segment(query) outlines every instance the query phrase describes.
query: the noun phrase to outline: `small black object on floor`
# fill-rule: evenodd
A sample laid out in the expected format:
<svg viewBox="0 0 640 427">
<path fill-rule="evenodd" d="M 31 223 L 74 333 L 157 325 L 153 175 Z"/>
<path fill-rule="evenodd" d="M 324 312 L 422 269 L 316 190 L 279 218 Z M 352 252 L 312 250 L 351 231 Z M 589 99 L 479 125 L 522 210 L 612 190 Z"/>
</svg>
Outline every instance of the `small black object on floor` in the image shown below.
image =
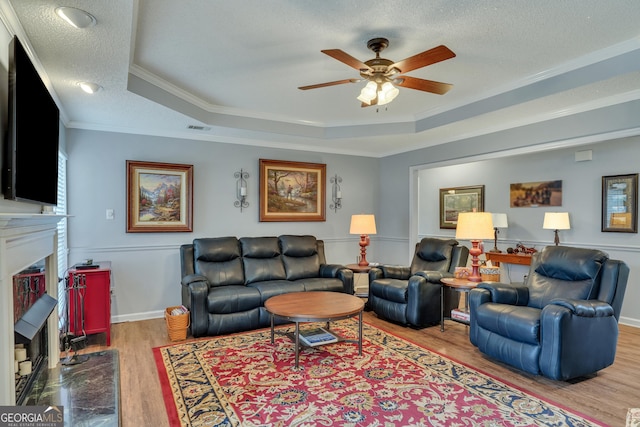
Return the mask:
<svg viewBox="0 0 640 427">
<path fill-rule="evenodd" d="M 35 382 L 32 390 L 25 400 L 25 405 L 43 406 L 48 405 L 63 406 L 65 426 L 120 426 L 119 354 L 117 350 L 107 350 L 83 355 L 81 356 L 87 360 L 82 363 L 65 365 L 61 363 L 55 368 L 42 370 Z"/>
</svg>

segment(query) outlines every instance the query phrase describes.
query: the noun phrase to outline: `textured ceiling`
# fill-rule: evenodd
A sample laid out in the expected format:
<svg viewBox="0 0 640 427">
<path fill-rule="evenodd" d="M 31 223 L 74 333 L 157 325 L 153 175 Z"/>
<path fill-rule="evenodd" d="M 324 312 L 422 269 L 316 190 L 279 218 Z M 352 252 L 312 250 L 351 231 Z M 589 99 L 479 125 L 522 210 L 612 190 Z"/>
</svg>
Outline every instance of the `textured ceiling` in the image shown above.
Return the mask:
<svg viewBox="0 0 640 427">
<path fill-rule="evenodd" d="M 529 1 L 495 0 L 430 1 L 254 0 L 227 1 L 191 0 L 187 2 L 171 0 L 69 0 L 63 5 L 81 8 L 96 16 L 96 26 L 80 30 L 69 27 L 52 11 L 59 3 L 48 0 L 0 0 L 0 14 L 11 32 L 17 33 L 33 50 L 61 106 L 66 126 L 71 127 L 202 139 L 216 141 L 382 156 L 450 141 L 640 97 L 640 2 L 636 0 L 545 0 Z M 364 82 L 300 91 L 298 86 L 359 77 L 357 71 L 319 51 L 338 48 L 365 62 L 375 56 L 365 45 L 373 37 L 387 37 L 391 44 L 381 55 L 395 62 L 444 43 L 457 57 L 406 73 L 414 77 L 451 83 L 454 89 L 442 96 L 404 88 L 387 108 L 362 108 L 356 98 Z M 81 80 L 95 81 L 105 89 L 92 96 L 85 95 L 75 84 Z M 206 130 L 188 130 L 189 125 L 205 126 Z"/>
</svg>

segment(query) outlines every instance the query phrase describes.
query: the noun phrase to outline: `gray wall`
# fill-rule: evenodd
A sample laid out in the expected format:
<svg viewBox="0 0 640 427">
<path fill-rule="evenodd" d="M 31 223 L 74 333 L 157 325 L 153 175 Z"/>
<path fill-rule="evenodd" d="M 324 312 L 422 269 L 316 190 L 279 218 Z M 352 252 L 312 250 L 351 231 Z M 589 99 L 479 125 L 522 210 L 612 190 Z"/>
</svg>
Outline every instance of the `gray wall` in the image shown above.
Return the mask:
<svg viewBox="0 0 640 427">
<path fill-rule="evenodd" d="M 585 146 L 554 150 L 464 164 L 421 169 L 419 173 L 418 229 L 420 236 L 455 237 L 455 230 L 439 229 L 439 188 L 475 185 L 485 185 L 485 211 L 507 213 L 509 228 L 500 230 L 498 247 L 503 250 L 520 242 L 539 250 L 553 242 L 554 234 L 552 230 L 542 230 L 544 212 L 570 212 L 571 229 L 559 231 L 562 245 L 597 248 L 609 253 L 610 257 L 623 260 L 629 264 L 631 273 L 622 312 L 621 322 L 640 326 L 640 313 L 635 302 L 640 299 L 640 287 L 637 283 L 640 267 L 638 256 L 640 249 L 640 236 L 636 233 L 601 232 L 601 186 L 602 176 L 634 173 L 639 173 L 637 160 L 640 156 L 640 137 L 632 137 Z M 543 181 L 562 180 L 563 189 L 562 207 L 510 208 L 509 187 L 510 183 Z M 510 278 L 514 281 L 521 281 L 527 268 L 508 265 Z M 593 161 L 575 162 L 575 151 L 592 150 Z M 484 242 L 487 250 L 494 246 L 492 242 Z"/>
<path fill-rule="evenodd" d="M 263 236 L 285 234 L 311 234 L 325 240 L 327 262 L 353 263 L 359 251 L 358 236 L 348 235 L 351 214 L 374 213 L 378 179 L 378 160 L 370 158 L 274 149 L 208 142 L 71 129 L 67 131 L 69 213 L 69 229 L 70 265 L 88 258 L 112 261 L 114 283 L 114 303 L 112 311 L 115 321 L 161 316 L 165 307 L 180 304 L 179 246 L 198 237 L 237 236 Z M 126 160 L 190 164 L 194 165 L 194 233 L 126 233 Z M 327 167 L 327 210 L 325 222 L 259 222 L 258 203 L 259 158 L 324 163 Z M 242 169 L 249 173 L 248 188 L 249 207 L 242 211 L 234 207 L 236 180 L 233 173 Z M 335 212 L 329 209 L 331 190 L 328 178 L 337 173 L 342 179 L 343 208 Z M 374 235 L 368 252 L 370 261 L 377 259 Z M 115 210 L 115 220 L 106 220 L 106 209 Z"/>
</svg>

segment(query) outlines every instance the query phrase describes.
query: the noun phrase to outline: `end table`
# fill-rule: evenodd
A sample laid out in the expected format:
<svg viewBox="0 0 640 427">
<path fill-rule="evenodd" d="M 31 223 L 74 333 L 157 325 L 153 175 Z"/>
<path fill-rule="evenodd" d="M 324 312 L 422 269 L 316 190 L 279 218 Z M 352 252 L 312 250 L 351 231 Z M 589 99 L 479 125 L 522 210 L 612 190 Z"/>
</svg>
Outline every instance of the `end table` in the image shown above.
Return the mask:
<svg viewBox="0 0 640 427">
<path fill-rule="evenodd" d="M 444 278 L 440 280 L 443 285 L 441 288 L 441 331 L 444 332 L 444 312 L 445 308 L 444 299 L 445 288 L 450 288 L 456 291 L 464 294 L 464 313 L 468 315 L 469 313 L 468 297 L 469 291 L 477 286 L 481 282 L 474 282 L 466 279 L 450 278 Z M 451 319 L 468 325 L 470 322 L 460 319 L 450 318 Z"/>
</svg>

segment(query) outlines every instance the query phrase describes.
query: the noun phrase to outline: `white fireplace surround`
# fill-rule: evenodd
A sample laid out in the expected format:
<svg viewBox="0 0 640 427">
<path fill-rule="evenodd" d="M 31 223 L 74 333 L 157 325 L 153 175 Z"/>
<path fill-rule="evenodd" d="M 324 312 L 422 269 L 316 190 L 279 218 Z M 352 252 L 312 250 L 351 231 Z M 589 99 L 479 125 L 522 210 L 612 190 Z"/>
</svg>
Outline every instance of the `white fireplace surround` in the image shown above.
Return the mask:
<svg viewBox="0 0 640 427">
<path fill-rule="evenodd" d="M 65 216 L 41 214 L 0 213 L 0 405 L 15 405 L 16 398 L 15 393 L 14 362 L 13 350 L 14 346 L 13 279 L 14 275 L 37 262 L 45 258 L 45 277 L 47 293 L 57 299 L 58 291 L 57 254 L 57 223 Z M 48 320 L 48 368 L 56 367 L 59 360 L 58 314 L 55 308 Z"/>
</svg>

